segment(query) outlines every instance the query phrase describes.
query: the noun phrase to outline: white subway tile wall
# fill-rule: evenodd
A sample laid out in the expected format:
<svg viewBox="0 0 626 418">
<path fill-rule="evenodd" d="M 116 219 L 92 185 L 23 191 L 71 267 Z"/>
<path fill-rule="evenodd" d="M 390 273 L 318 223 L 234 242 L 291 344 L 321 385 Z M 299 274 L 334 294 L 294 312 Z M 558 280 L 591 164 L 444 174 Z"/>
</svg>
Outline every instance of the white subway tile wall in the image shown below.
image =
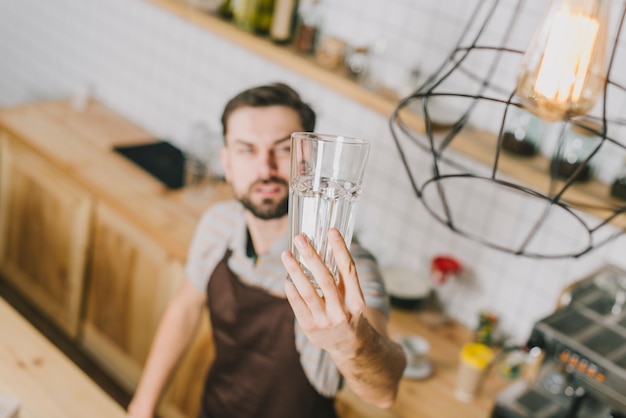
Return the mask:
<svg viewBox="0 0 626 418">
<path fill-rule="evenodd" d="M 226 100 L 241 89 L 261 83 L 282 80 L 296 87 L 320 114 L 317 130 L 367 138 L 374 143 L 358 218 L 357 233 L 362 243 L 376 255 L 381 265 L 401 267 L 414 271 L 417 277 L 427 277 L 431 257 L 446 253 L 459 259 L 466 269 L 459 277 L 435 289 L 449 314 L 471 328 L 476 326 L 479 312 L 487 309 L 496 313 L 512 342 L 523 342 L 535 321 L 553 310 L 561 288 L 609 262 L 626 268 L 626 244 L 622 237 L 582 258 L 551 261 L 520 258 L 493 250 L 457 235 L 435 220 L 415 196 L 392 140 L 386 115 L 381 115 L 333 91 L 169 13 L 144 0 L 59 0 L 52 2 L 25 0 L 3 2 L 0 14 L 0 106 L 10 106 L 40 100 L 67 98 L 89 89 L 95 97 L 159 137 L 169 139 L 183 148 L 191 125 L 200 121 L 219 132 L 219 116 Z M 341 37 L 353 45 L 361 45 L 384 39 L 386 44 L 384 82 L 406 93 L 417 86 L 409 71 L 418 69 L 422 79 L 440 65 L 459 37 L 475 1 L 455 0 L 323 0 L 325 20 L 324 34 Z M 489 229 L 503 236 L 515 237 L 517 229 L 506 222 L 505 212 L 520 211 L 519 224 L 528 227 L 523 205 L 505 201 L 479 187 L 460 187 L 455 191 L 467 212 L 463 214 L 479 230 Z M 542 10 L 543 2 L 526 2 L 510 44 L 523 49 Z M 503 0 L 495 26 L 488 28 L 487 35 L 496 36 L 515 8 L 514 0 Z M 411 155 L 411 164 L 426 174 L 431 167 L 424 155 Z M 569 236 L 567 224 L 555 223 L 553 234 Z M 626 110 L 626 99 L 618 96 L 617 113 Z"/>
</svg>

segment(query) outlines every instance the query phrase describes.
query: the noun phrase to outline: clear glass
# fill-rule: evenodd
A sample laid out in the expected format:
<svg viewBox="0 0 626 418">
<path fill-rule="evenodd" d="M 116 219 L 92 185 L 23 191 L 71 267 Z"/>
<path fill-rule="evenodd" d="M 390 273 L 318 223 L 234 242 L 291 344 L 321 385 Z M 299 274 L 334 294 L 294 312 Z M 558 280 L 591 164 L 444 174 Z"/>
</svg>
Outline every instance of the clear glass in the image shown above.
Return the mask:
<svg viewBox="0 0 626 418">
<path fill-rule="evenodd" d="M 579 120 L 577 125 L 571 125 L 569 129 L 565 131 L 557 149 L 551 160 L 550 172 L 551 178 L 559 178 L 564 180 L 568 180 L 573 177 L 575 181 L 580 181 L 582 182 L 590 180 L 595 174 L 595 162 L 593 157 L 589 158 L 601 144 L 601 139 L 596 133 L 601 131 L 601 127 L 594 122 L 586 120 Z"/>
<path fill-rule="evenodd" d="M 553 0 L 536 30 L 523 58 L 518 83 L 517 93 L 536 112 L 546 120 L 554 120 L 581 115 L 589 111 L 593 106 L 603 90 L 606 77 L 606 62 L 607 32 L 610 0 Z"/>
<path fill-rule="evenodd" d="M 219 149 L 221 146 L 221 136 L 207 127 L 204 123 L 200 122 L 193 125 L 186 139 L 184 147 L 185 160 L 184 171 L 184 180 L 185 194 L 188 199 L 193 202 L 203 202 L 213 191 L 212 185 L 215 183 L 217 176 L 215 169 L 215 162 L 219 157 Z"/>
<path fill-rule="evenodd" d="M 519 108 L 511 107 L 507 119 L 502 141 L 502 148 L 510 153 L 522 156 L 534 156 L 539 152 L 541 141 L 543 138 L 546 125 L 545 122 L 535 115 Z"/>
<path fill-rule="evenodd" d="M 294 244 L 293 238 L 299 234 L 304 234 L 312 244 L 337 281 L 337 269 L 335 260 L 327 240 L 328 229 L 337 228 L 345 239 L 347 246 L 351 243 L 357 207 L 361 191 L 364 172 L 370 148 L 369 143 L 364 140 L 334 135 L 301 132 L 292 134 L 291 169 L 289 203 L 289 247 L 292 252 L 312 282 L 316 283 Z"/>
</svg>

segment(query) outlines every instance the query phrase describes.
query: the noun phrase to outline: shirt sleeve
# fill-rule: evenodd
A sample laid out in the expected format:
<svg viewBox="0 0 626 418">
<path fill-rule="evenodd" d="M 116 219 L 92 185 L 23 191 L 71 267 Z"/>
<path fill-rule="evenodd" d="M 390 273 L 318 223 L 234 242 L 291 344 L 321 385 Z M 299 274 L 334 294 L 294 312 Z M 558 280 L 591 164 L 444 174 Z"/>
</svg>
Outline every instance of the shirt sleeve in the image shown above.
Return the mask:
<svg viewBox="0 0 626 418">
<path fill-rule="evenodd" d="M 355 262 L 360 284 L 365 298 L 366 305 L 380 310 L 388 317 L 390 313 L 390 305 L 389 300 L 381 274 L 377 263 L 373 255 L 360 245 L 356 239 L 353 239 L 350 251 Z"/>
<path fill-rule="evenodd" d="M 185 271 L 188 279 L 197 289 L 206 290 L 210 276 L 226 252 L 229 243 L 236 228 L 238 215 L 241 211 L 235 201 L 219 203 L 208 209 L 201 218 L 197 226 L 189 248 Z"/>
</svg>

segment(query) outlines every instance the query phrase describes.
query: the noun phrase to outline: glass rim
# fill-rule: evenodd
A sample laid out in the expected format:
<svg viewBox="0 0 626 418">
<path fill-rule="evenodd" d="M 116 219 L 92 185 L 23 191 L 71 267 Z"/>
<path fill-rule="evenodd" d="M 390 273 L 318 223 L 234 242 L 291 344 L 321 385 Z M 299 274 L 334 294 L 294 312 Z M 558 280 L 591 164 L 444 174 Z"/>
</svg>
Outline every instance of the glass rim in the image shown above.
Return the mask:
<svg viewBox="0 0 626 418">
<path fill-rule="evenodd" d="M 292 140 L 296 137 L 304 139 L 321 141 L 331 143 L 339 143 L 351 145 L 370 145 L 370 141 L 364 139 L 353 137 L 336 134 L 331 134 L 312 132 L 294 132 L 290 135 Z"/>
</svg>

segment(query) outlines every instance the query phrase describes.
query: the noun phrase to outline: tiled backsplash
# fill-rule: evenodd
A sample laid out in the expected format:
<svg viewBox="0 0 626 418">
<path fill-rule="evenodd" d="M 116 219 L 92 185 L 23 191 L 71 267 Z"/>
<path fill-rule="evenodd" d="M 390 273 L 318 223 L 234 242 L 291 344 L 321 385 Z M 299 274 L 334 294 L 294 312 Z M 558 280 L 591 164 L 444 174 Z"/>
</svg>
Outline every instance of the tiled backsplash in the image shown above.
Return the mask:
<svg viewBox="0 0 626 418">
<path fill-rule="evenodd" d="M 450 314 L 470 327 L 475 326 L 480 310 L 491 310 L 500 316 L 503 327 L 518 343 L 525 339 L 534 321 L 552 311 L 558 294 L 564 286 L 608 262 L 626 266 L 626 242 L 621 238 L 579 259 L 545 261 L 516 257 L 487 248 L 454 234 L 431 217 L 413 193 L 390 134 L 387 117 L 215 35 L 166 12 L 144 0 L 115 0 L 101 1 L 59 0 L 52 2 L 22 0 L 18 2 L 4 1 L 0 15 L 0 105 L 7 106 L 38 100 L 64 98 L 89 87 L 98 99 L 158 136 L 169 139 L 183 147 L 192 125 L 200 120 L 219 132 L 219 116 L 226 100 L 244 87 L 280 80 L 294 85 L 312 104 L 320 116 L 317 130 L 367 138 L 374 142 L 357 229 L 360 239 L 377 257 L 381 265 L 407 268 L 423 278 L 427 274 L 430 257 L 444 253 L 458 257 L 466 267 L 463 275 L 436 290 Z M 326 10 L 325 31 L 356 45 L 382 38 L 386 39 L 386 70 L 381 73 L 388 85 L 410 90 L 409 71 L 416 67 L 425 75 L 439 65 L 456 41 L 467 18 L 468 1 L 463 0 L 323 0 Z M 459 190 L 469 218 L 480 228 L 500 228 L 501 212 L 510 209 L 508 205 L 476 189 L 465 188 Z M 521 19 L 532 26 L 541 10 L 541 2 L 527 2 Z M 516 42 L 523 43 L 530 30 L 516 33 Z M 513 10 L 514 1 L 502 1 L 504 12 Z M 429 167 L 429 161 L 416 158 L 413 165 Z M 567 230 L 555 226 L 555 234 L 568 234 Z"/>
</svg>

